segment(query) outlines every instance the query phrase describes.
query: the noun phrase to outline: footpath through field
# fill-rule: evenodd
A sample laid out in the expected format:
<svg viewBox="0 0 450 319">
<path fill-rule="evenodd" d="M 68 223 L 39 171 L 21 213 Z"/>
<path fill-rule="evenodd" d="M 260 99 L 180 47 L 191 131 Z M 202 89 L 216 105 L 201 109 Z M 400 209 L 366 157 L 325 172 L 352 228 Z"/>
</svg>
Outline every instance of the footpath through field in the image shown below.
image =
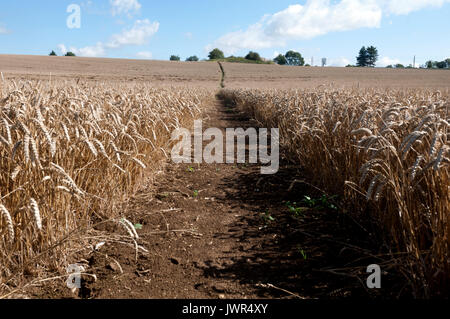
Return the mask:
<svg viewBox="0 0 450 319">
<path fill-rule="evenodd" d="M 98 276 L 96 281 L 89 278 L 83 281 L 83 287 L 74 295 L 64 286 L 36 290 L 39 297 L 120 298 L 324 298 L 356 296 L 368 296 L 359 279 L 350 275 L 341 276 L 337 269 L 347 266 L 349 261 L 359 259 L 367 253 L 362 249 L 350 244 L 350 236 L 356 236 L 335 225 L 344 221 L 337 214 L 305 209 L 301 215 L 294 212 L 297 204 L 305 195 L 318 196 L 317 191 L 302 183 L 292 184 L 292 180 L 301 176 L 299 167 L 283 164 L 276 175 L 260 175 L 260 165 L 240 164 L 236 165 L 218 164 L 186 165 L 168 164 L 165 171 L 131 200 L 126 213 L 126 219 L 143 226 L 138 231 L 141 244 L 148 250 L 148 254 L 140 254 L 136 260 L 135 249 L 125 245 L 108 243 L 85 258 L 89 265 L 88 271 Z M 217 100 L 204 121 L 203 128 L 216 127 L 221 129 L 258 126 L 238 110 Z"/>
</svg>

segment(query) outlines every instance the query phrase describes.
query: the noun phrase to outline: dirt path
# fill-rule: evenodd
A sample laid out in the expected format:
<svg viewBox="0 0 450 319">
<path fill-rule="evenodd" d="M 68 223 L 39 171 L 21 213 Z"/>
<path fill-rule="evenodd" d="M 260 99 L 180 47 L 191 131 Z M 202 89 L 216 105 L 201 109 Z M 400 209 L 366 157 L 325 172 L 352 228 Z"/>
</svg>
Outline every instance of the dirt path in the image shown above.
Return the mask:
<svg viewBox="0 0 450 319">
<path fill-rule="evenodd" d="M 87 298 L 324 298 L 359 296 L 369 296 L 359 279 L 349 275 L 350 271 L 370 264 L 369 251 L 359 246 L 370 247 L 370 243 L 359 242 L 358 247 L 352 245 L 350 239 L 358 235 L 351 222 L 335 212 L 312 209 L 296 216 L 288 209 L 287 202 L 299 202 L 306 194 L 313 197 L 321 195 L 304 184 L 296 184 L 290 187 L 294 179 L 301 175 L 300 167 L 284 164 L 277 175 L 262 176 L 258 165 L 181 165 L 169 164 L 164 174 L 158 175 L 157 182 L 144 189 L 132 200 L 126 217 L 134 223 L 141 223 L 144 227 L 138 231 L 142 243 L 150 252 L 135 259 L 135 250 L 122 245 L 108 244 L 86 258 L 90 269 L 97 275 L 97 282 L 87 281 L 76 297 Z M 223 105 L 221 101 L 217 101 L 204 122 L 204 127 L 232 128 L 256 126 L 252 121 L 235 109 Z M 39 297 L 74 297 L 63 284 L 50 290 L 39 290 Z M 343 272 L 336 268 L 347 268 Z M 360 275 L 366 271 L 360 268 Z M 359 259 L 359 263 L 350 262 Z M 335 275 L 341 271 L 344 275 Z"/>
</svg>

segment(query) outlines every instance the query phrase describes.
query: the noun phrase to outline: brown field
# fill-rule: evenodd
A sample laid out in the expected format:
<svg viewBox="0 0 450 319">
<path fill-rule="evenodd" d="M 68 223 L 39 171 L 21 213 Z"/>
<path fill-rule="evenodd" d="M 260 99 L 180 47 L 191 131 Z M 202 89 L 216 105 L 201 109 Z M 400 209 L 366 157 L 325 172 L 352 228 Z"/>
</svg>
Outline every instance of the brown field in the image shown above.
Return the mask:
<svg viewBox="0 0 450 319">
<path fill-rule="evenodd" d="M 9 78 L 48 79 L 51 73 L 53 77 L 68 79 L 79 78 L 84 80 L 107 81 L 144 81 L 157 86 L 199 86 L 209 88 L 217 88 L 221 73 L 216 63 L 206 62 L 188 63 L 182 62 L 134 60 L 67 57 L 29 56 L 11 55 L 0 55 L 0 70 Z M 224 63 L 226 74 L 226 87 L 231 88 L 276 88 L 280 89 L 297 88 L 312 88 L 322 85 L 333 85 L 337 87 L 390 88 L 425 88 L 446 89 L 450 88 L 450 72 L 443 70 L 398 70 L 377 68 L 373 69 L 347 68 L 294 67 L 273 65 L 262 65 L 231 63 Z"/>
<path fill-rule="evenodd" d="M 301 67 L 223 63 L 224 75 L 216 62 L 177 62 L 86 58 L 0 55 L 0 250 L 0 298 L 182 298 L 211 299 L 260 298 L 304 299 L 379 298 L 446 298 L 450 295 L 449 144 L 450 70 L 409 70 Z M 252 128 L 280 128 L 280 170 L 274 175 L 261 175 L 261 164 L 174 164 L 170 157 L 173 129 L 192 128 L 194 120 L 202 119 L 205 128 Z M 81 289 L 68 290 L 66 266 L 76 263 L 84 267 Z M 366 285 L 368 265 L 381 265 L 383 289 L 368 289 Z"/>
</svg>

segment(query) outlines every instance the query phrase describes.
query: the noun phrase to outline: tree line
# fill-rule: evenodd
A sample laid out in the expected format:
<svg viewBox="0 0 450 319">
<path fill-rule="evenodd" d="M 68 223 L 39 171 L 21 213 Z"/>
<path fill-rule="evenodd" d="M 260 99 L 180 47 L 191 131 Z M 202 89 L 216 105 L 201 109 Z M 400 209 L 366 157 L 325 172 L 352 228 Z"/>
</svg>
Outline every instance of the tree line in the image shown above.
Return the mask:
<svg viewBox="0 0 450 319">
<path fill-rule="evenodd" d="M 246 62 L 268 63 L 272 62 L 279 65 L 300 66 L 309 66 L 309 64 L 305 64 L 305 60 L 301 54 L 301 53 L 291 50 L 284 54 L 280 54 L 271 61 L 268 61 L 262 57 L 258 52 L 251 51 L 244 57 L 237 57 L 233 56 L 225 57 L 224 52 L 217 48 L 214 48 L 208 55 L 209 60 L 226 60 L 232 62 Z M 370 46 L 363 46 L 360 50 L 358 55 L 356 58 L 356 65 L 347 65 L 347 67 L 375 67 L 379 57 L 378 49 L 372 45 Z M 438 61 L 428 60 L 425 64 L 420 66 L 421 68 L 436 69 L 450 69 L 450 57 L 442 61 Z M 398 64 L 385 66 L 388 68 L 394 68 L 398 69 L 409 68 L 414 68 L 411 64 L 405 67 L 403 64 L 398 63 Z M 197 62 L 201 60 L 197 57 L 199 56 L 194 55 L 187 58 L 185 61 L 190 62 Z M 181 61 L 180 55 L 171 55 L 169 59 L 171 61 Z M 72 52 L 68 52 L 63 56 L 77 56 Z M 49 55 L 51 56 L 58 56 L 53 49 Z"/>
<path fill-rule="evenodd" d="M 70 52 L 65 52 L 67 53 L 63 56 L 76 56 L 76 54 L 72 52 L 68 51 Z M 57 56 L 57 55 L 53 49 L 52 52 L 48 55 L 51 56 Z"/>
</svg>

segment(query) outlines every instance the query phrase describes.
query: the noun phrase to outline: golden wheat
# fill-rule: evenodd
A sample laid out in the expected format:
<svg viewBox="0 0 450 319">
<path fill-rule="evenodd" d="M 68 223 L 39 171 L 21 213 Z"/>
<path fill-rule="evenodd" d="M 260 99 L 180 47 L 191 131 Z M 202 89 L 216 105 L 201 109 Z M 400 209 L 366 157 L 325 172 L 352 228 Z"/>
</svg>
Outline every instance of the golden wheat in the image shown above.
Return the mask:
<svg viewBox="0 0 450 319">
<path fill-rule="evenodd" d="M 407 254 L 407 259 L 398 261 L 418 296 L 429 296 L 447 292 L 450 282 L 450 237 L 449 158 L 450 152 L 449 135 L 449 94 L 423 90 L 372 90 L 320 88 L 316 90 L 224 90 L 221 95 L 225 100 L 235 104 L 267 127 L 280 127 L 280 143 L 288 159 L 302 165 L 314 184 L 332 194 L 340 195 L 350 206 L 356 217 L 365 218 L 364 212 L 370 211 L 384 233 L 392 251 Z M 360 201 L 362 195 L 367 201 Z"/>
<path fill-rule="evenodd" d="M 155 88 L 145 84 L 95 84 L 67 82 L 55 83 L 31 81 L 21 81 L 17 82 L 5 80 L 0 91 L 0 210 L 0 235 L 5 234 L 9 240 L 0 242 L 0 283 L 32 259 L 35 269 L 44 269 L 50 260 L 64 260 L 64 258 L 54 258 L 64 254 L 71 242 L 61 240 L 74 230 L 92 223 L 93 218 L 115 219 L 121 215 L 116 205 L 135 192 L 142 178 L 151 176 L 166 162 L 166 151 L 171 145 L 170 127 L 181 125 L 187 127 L 213 97 L 212 92 L 203 89 L 171 88 Z M 134 238 L 138 237 L 130 222 L 124 222 L 132 233 Z"/>
</svg>

